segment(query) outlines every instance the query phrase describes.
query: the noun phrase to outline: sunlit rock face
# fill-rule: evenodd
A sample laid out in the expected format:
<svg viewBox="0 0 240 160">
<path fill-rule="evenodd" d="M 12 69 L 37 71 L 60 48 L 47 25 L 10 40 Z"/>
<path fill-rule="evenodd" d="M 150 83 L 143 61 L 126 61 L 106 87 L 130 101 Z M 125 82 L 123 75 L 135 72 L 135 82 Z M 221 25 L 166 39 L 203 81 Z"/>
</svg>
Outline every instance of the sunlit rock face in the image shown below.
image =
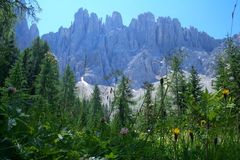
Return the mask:
<svg viewBox="0 0 240 160">
<path fill-rule="evenodd" d="M 214 57 L 216 54 L 216 48 L 221 44 L 221 40 L 216 40 L 203 32 L 199 32 L 195 27 L 186 28 L 182 27 L 180 23 L 177 19 L 172 19 L 168 17 L 163 17 L 155 18 L 153 14 L 149 12 L 139 15 L 136 19 L 132 19 L 131 23 L 127 26 L 123 25 L 121 14 L 117 12 L 113 12 L 111 16 L 107 16 L 104 22 L 94 13 L 89 14 L 87 10 L 80 8 L 74 17 L 74 21 L 69 28 L 60 27 L 58 32 L 45 34 L 41 37 L 48 42 L 51 49 L 58 59 L 61 73 L 69 63 L 75 74 L 78 81 L 83 76 L 85 81 L 91 84 L 99 84 L 110 85 L 117 82 L 116 73 L 122 73 L 128 76 L 131 81 L 132 87 L 137 88 L 141 87 L 144 81 L 154 82 L 158 79 L 156 77 L 164 75 L 168 71 L 167 64 L 167 56 L 174 54 L 174 50 L 181 48 L 182 51 L 185 52 L 186 58 L 183 65 L 183 69 L 188 70 L 193 64 L 201 74 L 212 74 Z M 37 28 L 34 26 L 29 29 L 33 36 L 38 33 Z M 27 45 L 23 43 L 26 40 L 17 40 L 21 49 Z M 27 33 L 26 26 L 22 25 L 23 29 L 16 32 Z"/>
<path fill-rule="evenodd" d="M 17 21 L 15 28 L 15 32 L 16 44 L 18 48 L 22 51 L 27 48 L 31 46 L 33 40 L 39 36 L 39 32 L 38 28 L 36 24 L 33 24 L 29 27 L 26 19 L 23 14 L 23 16 Z"/>
</svg>

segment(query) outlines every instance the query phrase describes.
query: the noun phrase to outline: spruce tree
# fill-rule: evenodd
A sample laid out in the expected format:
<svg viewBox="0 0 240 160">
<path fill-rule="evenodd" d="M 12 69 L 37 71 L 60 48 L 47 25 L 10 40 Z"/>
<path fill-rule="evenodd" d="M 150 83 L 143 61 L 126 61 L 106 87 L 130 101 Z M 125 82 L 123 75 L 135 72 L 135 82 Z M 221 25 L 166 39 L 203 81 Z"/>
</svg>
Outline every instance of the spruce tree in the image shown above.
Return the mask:
<svg viewBox="0 0 240 160">
<path fill-rule="evenodd" d="M 185 111 L 186 107 L 186 103 L 187 99 L 186 100 L 187 88 L 187 84 L 184 76 L 183 73 L 182 68 L 181 70 L 182 59 L 181 55 L 177 54 L 173 56 L 172 60 L 171 67 L 173 71 L 172 76 L 171 88 L 173 96 L 174 96 L 173 103 L 177 106 L 178 114 L 179 115 L 183 113 Z"/>
<path fill-rule="evenodd" d="M 0 87 L 1 85 L 3 86 L 5 79 L 9 76 L 9 72 L 13 64 L 14 64 L 18 57 L 19 53 L 18 49 L 15 46 L 14 37 L 14 33 L 12 32 L 10 32 L 8 36 L 4 37 L 3 38 L 3 42 L 0 42 L 0 76 Z"/>
<path fill-rule="evenodd" d="M 26 72 L 29 72 L 28 80 L 28 84 L 30 87 L 31 93 L 34 94 L 35 92 L 35 84 L 36 78 L 39 74 L 41 70 L 41 64 L 42 64 L 46 54 L 50 51 L 48 44 L 39 38 L 39 37 L 34 40 L 32 45 L 31 50 L 29 50 L 25 51 L 25 54 L 31 56 L 26 58 L 25 62 L 27 63 L 26 68 Z"/>
<path fill-rule="evenodd" d="M 113 103 L 117 110 L 114 116 L 114 120 L 116 129 L 129 126 L 132 119 L 130 105 L 135 103 L 132 100 L 133 95 L 132 94 L 129 84 L 129 80 L 127 77 L 123 76 L 117 88 L 116 94 L 114 98 L 114 102 Z"/>
<path fill-rule="evenodd" d="M 101 119 L 104 118 L 104 113 L 102 104 L 102 100 L 101 100 L 99 87 L 96 84 L 94 88 L 94 89 L 90 103 L 91 103 L 91 107 L 89 113 L 89 117 L 90 115 L 88 122 L 89 127 L 93 129 L 97 127 L 100 123 Z"/>
<path fill-rule="evenodd" d="M 37 95 L 41 95 L 50 105 L 56 106 L 58 101 L 59 85 L 59 77 L 57 60 L 55 58 L 49 51 L 46 55 L 45 53 L 45 57 L 42 64 L 41 65 L 41 69 L 40 73 L 37 77 L 36 84 L 36 93 Z"/>
<path fill-rule="evenodd" d="M 23 89 L 25 89 L 27 84 L 25 73 L 24 74 L 23 67 L 22 58 L 19 58 L 10 71 L 10 75 L 9 76 L 6 80 L 6 86 L 10 87 L 14 87 L 18 90 Z"/>
<path fill-rule="evenodd" d="M 60 100 L 61 102 L 60 104 L 63 112 L 67 111 L 69 109 L 73 109 L 73 108 L 75 101 L 75 95 L 74 91 L 75 85 L 75 79 L 74 74 L 69 65 L 68 64 L 63 75 L 61 85 L 61 96 Z"/>
<path fill-rule="evenodd" d="M 229 69 L 227 67 L 227 62 L 226 57 L 220 56 L 220 58 L 219 56 L 217 60 L 216 75 L 216 79 L 214 85 L 214 89 L 218 91 L 225 88 L 229 83 Z"/>
<path fill-rule="evenodd" d="M 188 85 L 189 91 L 189 92 L 193 99 L 196 103 L 200 102 L 202 94 L 202 87 L 200 83 L 200 77 L 199 77 L 197 72 L 195 68 L 194 67 L 193 65 L 191 68 L 189 79 Z"/>
<path fill-rule="evenodd" d="M 152 100 L 152 97 L 153 85 L 147 82 L 144 85 L 144 87 L 146 91 L 144 95 L 143 108 L 143 120 L 142 118 L 143 124 L 142 122 L 144 131 L 146 131 L 151 128 L 152 128 L 152 127 L 154 123 L 155 112 L 155 108 L 154 108 L 155 106 Z"/>
</svg>

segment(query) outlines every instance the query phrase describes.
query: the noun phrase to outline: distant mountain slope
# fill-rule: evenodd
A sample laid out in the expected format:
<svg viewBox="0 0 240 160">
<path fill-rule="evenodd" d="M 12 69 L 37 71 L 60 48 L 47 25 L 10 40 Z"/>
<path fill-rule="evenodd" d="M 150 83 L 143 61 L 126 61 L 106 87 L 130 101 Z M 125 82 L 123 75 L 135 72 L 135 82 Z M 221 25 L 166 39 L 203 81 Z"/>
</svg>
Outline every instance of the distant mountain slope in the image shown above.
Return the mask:
<svg viewBox="0 0 240 160">
<path fill-rule="evenodd" d="M 30 47 L 32 42 L 35 38 L 39 36 L 39 32 L 38 28 L 36 24 L 32 24 L 29 28 L 26 18 L 22 17 L 24 18 L 19 19 L 16 24 L 15 29 L 16 37 L 16 41 L 18 48 L 22 51 L 28 47 Z"/>
<path fill-rule="evenodd" d="M 86 81 L 91 84 L 99 84 L 108 85 L 116 82 L 114 73 L 121 71 L 131 79 L 133 87 L 137 88 L 141 87 L 144 81 L 155 82 L 157 76 L 161 76 L 166 74 L 166 57 L 173 53 L 176 48 L 182 48 L 186 55 L 183 67 L 187 71 L 193 64 L 201 74 L 211 74 L 213 69 L 214 64 L 213 60 L 216 53 L 216 48 L 221 44 L 221 40 L 214 39 L 204 32 L 199 32 L 195 27 L 186 28 L 182 27 L 180 23 L 177 19 L 172 19 L 168 17 L 160 17 L 156 19 L 151 13 L 140 14 L 137 19 L 132 19 L 131 23 L 127 26 L 123 26 L 121 14 L 117 12 L 113 12 L 112 16 L 107 16 L 104 24 L 101 19 L 94 13 L 89 14 L 88 11 L 81 8 L 74 16 L 74 21 L 69 28 L 60 27 L 58 32 L 45 34 L 41 37 L 48 42 L 52 51 L 58 59 L 60 66 L 62 72 L 68 62 L 72 68 L 78 80 L 83 76 Z M 17 40 L 21 43 L 23 41 Z"/>
<path fill-rule="evenodd" d="M 91 98 L 94 88 L 94 86 L 86 82 L 82 76 L 81 79 L 76 85 L 75 90 L 76 94 L 80 99 L 84 99 L 88 100 Z M 114 97 L 114 93 L 116 90 L 116 86 L 108 86 L 101 85 L 97 86 L 99 87 L 101 95 L 100 94 L 102 101 L 103 105 L 109 107 L 111 102 L 113 102 Z M 132 89 L 133 96 L 133 100 L 138 104 L 134 105 L 140 107 L 142 104 L 145 91 L 143 88 L 138 88 L 140 89 Z M 202 86 L 204 91 L 206 88 L 209 92 L 213 92 L 212 81 L 215 79 L 200 74 L 200 83 Z M 152 83 L 154 89 L 152 93 L 154 95 L 152 96 L 154 100 L 155 95 L 156 96 L 159 85 L 159 82 L 154 82 L 156 83 Z M 184 72 L 184 74 L 187 78 L 190 74 L 188 72 Z M 139 108 L 134 108 L 137 109 Z"/>
</svg>

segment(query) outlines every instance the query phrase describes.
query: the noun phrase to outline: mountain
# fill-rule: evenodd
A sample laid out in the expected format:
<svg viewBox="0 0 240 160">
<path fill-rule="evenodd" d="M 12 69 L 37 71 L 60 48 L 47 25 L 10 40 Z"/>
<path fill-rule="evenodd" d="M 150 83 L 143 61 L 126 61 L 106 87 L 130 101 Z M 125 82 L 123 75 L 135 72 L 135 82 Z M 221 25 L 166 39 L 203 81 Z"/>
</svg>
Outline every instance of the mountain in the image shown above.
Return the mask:
<svg viewBox="0 0 240 160">
<path fill-rule="evenodd" d="M 17 47 L 22 51 L 27 48 L 31 46 L 32 42 L 35 38 L 39 36 L 39 32 L 38 28 L 36 24 L 32 24 L 29 28 L 28 23 L 28 22 L 25 16 L 24 15 L 20 17 L 20 18 L 17 22 L 15 27 L 15 31 L 16 43 Z"/>
<path fill-rule="evenodd" d="M 42 39 L 48 42 L 52 51 L 58 59 L 61 73 L 69 62 L 78 80 L 82 77 L 90 84 L 97 84 L 110 85 L 116 83 L 116 75 L 121 72 L 128 76 L 132 82 L 132 87 L 137 88 L 141 87 L 144 81 L 155 82 L 157 77 L 165 75 L 168 69 L 166 64 L 168 63 L 167 57 L 172 54 L 178 49 L 182 50 L 186 56 L 183 65 L 183 69 L 188 70 L 193 64 L 201 74 L 213 74 L 214 58 L 221 43 L 221 40 L 217 40 L 210 36 L 204 32 L 199 32 L 195 27 L 186 28 L 182 27 L 180 23 L 177 19 L 172 19 L 168 17 L 161 17 L 155 18 L 153 14 L 149 12 L 139 15 L 136 19 L 132 19 L 131 23 L 127 26 L 123 25 L 121 14 L 117 12 L 113 12 L 111 16 L 107 16 L 105 22 L 94 13 L 89 14 L 87 10 L 80 8 L 74 17 L 74 21 L 69 28 L 60 27 L 57 33 L 52 32 L 42 36 Z M 34 29 L 30 29 L 30 33 L 34 33 Z"/>
</svg>

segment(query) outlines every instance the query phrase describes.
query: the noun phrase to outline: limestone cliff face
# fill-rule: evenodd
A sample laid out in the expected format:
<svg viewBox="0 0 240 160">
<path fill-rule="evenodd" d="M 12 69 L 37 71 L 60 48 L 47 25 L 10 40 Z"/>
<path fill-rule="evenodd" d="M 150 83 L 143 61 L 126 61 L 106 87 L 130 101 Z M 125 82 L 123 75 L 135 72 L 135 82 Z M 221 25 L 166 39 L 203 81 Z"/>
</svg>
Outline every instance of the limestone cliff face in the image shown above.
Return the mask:
<svg viewBox="0 0 240 160">
<path fill-rule="evenodd" d="M 209 73 L 208 68 L 212 63 L 208 58 L 213 50 L 221 43 L 203 32 L 199 32 L 196 28 L 192 27 L 188 28 L 183 28 L 178 20 L 167 17 L 162 17 L 156 18 L 150 13 L 140 14 L 136 19 L 132 19 L 131 23 L 127 26 L 123 25 L 121 14 L 117 12 L 113 12 L 111 16 L 107 16 L 104 24 L 101 19 L 94 13 L 89 14 L 87 10 L 81 9 L 74 15 L 74 21 L 69 28 L 59 28 L 58 32 L 45 34 L 41 37 L 48 42 L 52 51 L 57 57 L 59 61 L 61 71 L 63 71 L 68 62 L 72 68 L 78 81 L 82 75 L 88 83 L 97 84 L 110 84 L 115 83 L 115 73 L 120 71 L 127 75 L 131 79 L 133 87 L 141 87 L 143 82 L 147 81 L 151 82 L 156 81 L 156 76 L 166 74 L 166 62 L 165 57 L 170 54 L 177 48 L 184 48 L 189 57 L 184 63 L 184 69 L 188 69 L 190 65 L 195 65 L 201 73 Z M 30 28 L 30 39 L 34 35 L 38 33 L 37 28 L 34 26 Z M 17 28 L 20 33 L 27 33 L 26 26 Z M 26 41 L 24 39 L 21 43 L 20 48 L 24 48 L 28 44 L 22 43 Z"/>
<path fill-rule="evenodd" d="M 32 24 L 29 29 L 29 27 L 27 21 L 25 17 L 22 17 L 22 18 L 18 20 L 16 24 L 15 29 L 16 44 L 18 48 L 22 51 L 28 47 L 30 47 L 31 44 L 34 39 L 39 36 L 39 32 L 38 28 L 36 24 Z"/>
</svg>

